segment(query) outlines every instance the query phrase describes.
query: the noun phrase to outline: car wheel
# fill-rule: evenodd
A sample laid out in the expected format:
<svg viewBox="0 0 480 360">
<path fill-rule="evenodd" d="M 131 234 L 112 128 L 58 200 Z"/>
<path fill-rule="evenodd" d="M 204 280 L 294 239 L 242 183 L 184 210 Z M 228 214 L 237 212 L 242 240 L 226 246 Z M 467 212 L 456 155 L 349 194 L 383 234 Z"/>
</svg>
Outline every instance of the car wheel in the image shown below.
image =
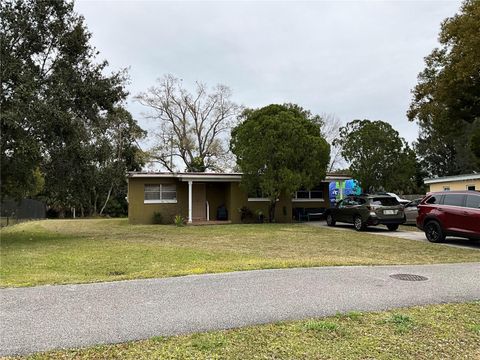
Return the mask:
<svg viewBox="0 0 480 360">
<path fill-rule="evenodd" d="M 442 229 L 440 225 L 437 221 L 431 221 L 424 225 L 425 234 L 428 241 L 435 243 L 443 242 L 445 240 L 445 236 Z"/>
<path fill-rule="evenodd" d="M 398 229 L 399 225 L 400 224 L 388 224 L 387 227 L 389 231 L 396 231 Z"/>
<path fill-rule="evenodd" d="M 328 214 L 326 220 L 328 226 L 335 226 L 336 222 L 331 214 Z"/>
<path fill-rule="evenodd" d="M 365 225 L 362 220 L 360 216 L 355 216 L 354 219 L 354 226 L 357 231 L 361 231 L 365 229 Z"/>
</svg>

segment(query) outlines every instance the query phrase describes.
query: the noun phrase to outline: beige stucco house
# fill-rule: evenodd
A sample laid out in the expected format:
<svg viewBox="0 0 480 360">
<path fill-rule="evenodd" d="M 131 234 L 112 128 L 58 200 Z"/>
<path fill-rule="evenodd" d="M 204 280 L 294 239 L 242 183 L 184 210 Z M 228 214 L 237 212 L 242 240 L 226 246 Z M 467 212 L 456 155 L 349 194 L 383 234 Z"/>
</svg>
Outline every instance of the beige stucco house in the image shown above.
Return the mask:
<svg viewBox="0 0 480 360">
<path fill-rule="evenodd" d="M 466 174 L 464 175 L 448 176 L 444 177 L 424 179 L 424 183 L 430 187 L 429 192 L 446 191 L 473 190 L 480 190 L 480 174 Z"/>
<path fill-rule="evenodd" d="M 217 220 L 219 207 L 227 216 L 221 220 L 233 223 L 238 223 L 242 222 L 240 209 L 247 208 L 251 213 L 256 214 L 260 211 L 267 216 L 269 200 L 264 198 L 247 194 L 240 185 L 242 177 L 242 173 L 175 173 L 153 172 L 129 172 L 128 177 L 128 215 L 130 224 L 149 224 L 154 223 L 154 215 L 159 213 L 163 223 L 172 223 L 175 216 L 180 215 L 186 219 L 188 223 L 195 223 L 212 222 Z M 318 213 L 330 206 L 329 199 L 329 182 L 349 180 L 350 176 L 335 175 L 328 175 L 323 182 L 310 191 L 301 190 L 296 192 L 293 197 L 282 194 L 276 203 L 275 222 L 291 222 L 299 217 Z"/>
</svg>

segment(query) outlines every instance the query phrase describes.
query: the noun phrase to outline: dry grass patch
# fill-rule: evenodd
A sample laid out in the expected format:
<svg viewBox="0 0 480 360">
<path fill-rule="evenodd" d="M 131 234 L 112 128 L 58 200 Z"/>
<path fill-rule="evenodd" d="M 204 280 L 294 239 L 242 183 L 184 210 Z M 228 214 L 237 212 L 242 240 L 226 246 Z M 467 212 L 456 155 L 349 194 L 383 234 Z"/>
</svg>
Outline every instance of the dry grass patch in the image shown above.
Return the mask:
<svg viewBox="0 0 480 360">
<path fill-rule="evenodd" d="M 1 237 L 1 286 L 28 286 L 46 284 L 80 283 L 154 277 L 162 277 L 256 269 L 350 265 L 424 264 L 480 261 L 480 251 L 462 249 L 362 233 L 332 230 L 327 228 L 316 228 L 298 224 L 228 225 L 177 228 L 169 225 L 129 225 L 126 219 L 98 219 L 92 220 L 50 220 L 25 223 L 2 229 L 0 233 Z"/>
</svg>

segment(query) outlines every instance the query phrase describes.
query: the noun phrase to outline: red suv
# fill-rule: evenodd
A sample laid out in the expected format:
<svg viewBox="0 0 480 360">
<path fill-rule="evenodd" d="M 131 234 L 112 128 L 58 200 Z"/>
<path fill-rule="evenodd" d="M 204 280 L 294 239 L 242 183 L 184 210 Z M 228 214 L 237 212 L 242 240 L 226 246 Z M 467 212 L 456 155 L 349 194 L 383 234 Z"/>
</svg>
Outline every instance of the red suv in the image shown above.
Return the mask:
<svg viewBox="0 0 480 360">
<path fill-rule="evenodd" d="M 446 236 L 456 236 L 468 238 L 474 240 L 480 239 L 480 192 L 474 191 L 447 191 L 428 194 L 420 203 L 418 207 L 417 227 L 425 232 L 426 238 L 431 242 L 440 242 L 444 241 Z"/>
</svg>

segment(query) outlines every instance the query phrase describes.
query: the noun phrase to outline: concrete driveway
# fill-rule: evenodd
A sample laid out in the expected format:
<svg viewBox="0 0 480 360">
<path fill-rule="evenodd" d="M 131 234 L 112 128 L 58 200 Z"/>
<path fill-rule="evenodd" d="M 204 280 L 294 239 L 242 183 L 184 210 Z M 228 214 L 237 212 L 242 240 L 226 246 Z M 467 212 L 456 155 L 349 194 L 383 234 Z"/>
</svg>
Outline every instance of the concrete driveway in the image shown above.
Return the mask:
<svg viewBox="0 0 480 360">
<path fill-rule="evenodd" d="M 389 231 L 385 226 L 380 225 L 376 226 L 371 226 L 361 233 L 367 233 L 375 235 L 379 235 L 417 241 L 428 242 L 425 236 L 424 232 L 419 231 L 413 226 L 402 226 L 398 231 Z M 454 237 L 447 237 L 445 242 L 437 244 L 440 245 L 479 250 L 480 250 L 480 241 L 472 241 L 467 239 Z M 314 221 L 310 222 L 305 222 L 306 225 L 317 227 L 325 227 L 332 229 L 356 232 L 352 224 L 337 223 L 334 227 L 328 227 L 325 221 Z M 408 228 L 412 228 L 409 232 Z"/>
<path fill-rule="evenodd" d="M 480 263 L 462 264 L 402 266 L 363 266 L 270 270 L 266 270 L 160 279 L 139 280 L 92 284 L 0 289 L 0 356 L 29 353 L 59 348 L 85 347 L 97 344 L 122 342 L 152 337 L 230 328 L 289 320 L 326 316 L 353 310 L 372 311 L 419 305 L 450 302 L 466 302 L 480 299 L 480 285 L 478 279 Z M 406 281 L 395 279 L 391 275 L 406 274 L 425 276 L 425 281 Z"/>
</svg>

